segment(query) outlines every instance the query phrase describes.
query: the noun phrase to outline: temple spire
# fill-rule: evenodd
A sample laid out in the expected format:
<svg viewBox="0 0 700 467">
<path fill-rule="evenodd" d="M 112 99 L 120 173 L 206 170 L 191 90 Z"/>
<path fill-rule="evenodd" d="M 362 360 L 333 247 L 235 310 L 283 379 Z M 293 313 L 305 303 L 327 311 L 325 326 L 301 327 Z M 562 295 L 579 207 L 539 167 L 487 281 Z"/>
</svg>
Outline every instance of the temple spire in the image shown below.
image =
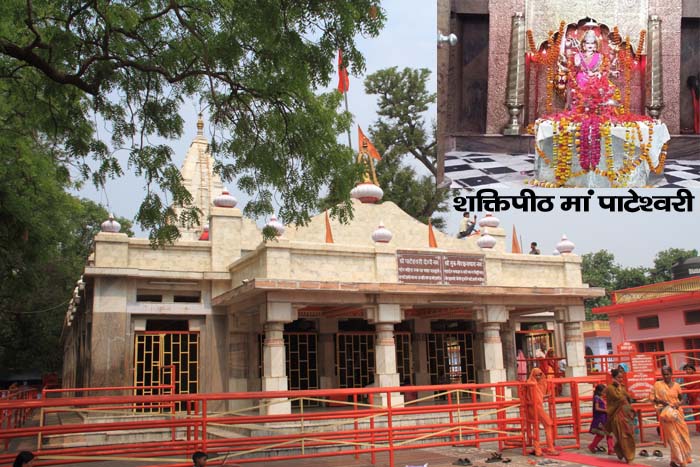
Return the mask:
<svg viewBox="0 0 700 467">
<path fill-rule="evenodd" d="M 204 125 L 201 111 L 198 115 L 197 128 L 197 136 L 203 136 L 203 131 Z"/>
</svg>

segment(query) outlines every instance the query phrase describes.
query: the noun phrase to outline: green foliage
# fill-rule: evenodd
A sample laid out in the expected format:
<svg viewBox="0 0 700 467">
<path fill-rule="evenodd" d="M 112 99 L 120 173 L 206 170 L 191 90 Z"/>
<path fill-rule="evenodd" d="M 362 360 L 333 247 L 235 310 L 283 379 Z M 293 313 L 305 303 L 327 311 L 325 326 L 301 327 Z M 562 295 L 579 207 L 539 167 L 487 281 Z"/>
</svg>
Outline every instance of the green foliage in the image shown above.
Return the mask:
<svg viewBox="0 0 700 467">
<path fill-rule="evenodd" d="M 109 215 L 105 209 L 91 201 L 78 199 L 64 192 L 68 182 L 64 168 L 49 157 L 52 149 L 27 137 L 18 136 L 6 122 L 0 131 L 0 206 L 0 323 L 0 368 L 55 370 L 60 368 L 62 352 L 59 339 L 67 303 L 76 280 L 80 275 L 91 247 L 92 239 Z M 117 218 L 123 227 L 122 231 L 131 234 L 131 223 L 125 219 Z M 5 103 L 0 97 L 0 107 Z"/>
<path fill-rule="evenodd" d="M 619 267 L 614 261 L 614 255 L 606 250 L 602 250 L 595 253 L 587 253 L 582 256 L 582 276 L 583 282 L 588 284 L 592 287 L 598 287 L 606 289 L 606 295 L 602 297 L 586 300 L 586 313 L 588 319 L 591 311 L 590 310 L 595 307 L 605 306 L 611 304 L 610 294 L 615 288 L 615 277 Z"/>
<path fill-rule="evenodd" d="M 659 282 L 672 280 L 672 274 L 671 270 L 673 265 L 686 259 L 698 256 L 698 251 L 695 249 L 689 250 L 674 248 L 670 248 L 657 253 L 654 260 L 654 266 L 651 270 L 651 274 L 652 282 Z"/>
<path fill-rule="evenodd" d="M 48 156 L 66 173 L 70 167 L 81 181 L 91 180 L 98 186 L 130 169 L 145 179 L 145 195 L 136 219 L 157 245 L 172 242 L 179 234 L 173 224 L 185 225 L 198 221 L 197 209 L 184 208 L 177 219 L 173 207 L 189 207 L 191 200 L 167 146 L 152 143 L 153 138 L 175 139 L 183 134 L 180 106 L 187 99 L 200 98 L 213 123 L 212 149 L 223 178 L 228 181 L 236 177 L 239 188 L 254 198 L 245 210 L 250 215 L 272 213 L 271 196 L 273 190 L 280 193 L 282 221 L 304 224 L 319 205 L 319 192 L 326 186 L 337 186 L 347 212 L 349 189 L 357 175 L 349 149 L 337 142 L 337 136 L 349 127 L 349 117 L 338 110 L 338 95 L 316 95 L 312 90 L 328 83 L 334 74 L 337 50 L 341 48 L 354 73 L 361 73 L 365 63 L 353 40 L 359 34 L 374 38 L 386 20 L 375 0 L 290 2 L 277 0 L 226 0 L 79 2 L 72 0 L 0 1 L 0 91 L 5 94 L 4 120 L 21 120 L 25 125 L 13 127 L 23 135 L 45 142 Z M 118 159 L 121 150 L 128 154 L 128 166 L 123 168 Z M 110 139 L 103 138 L 97 130 L 105 126 Z"/>
<path fill-rule="evenodd" d="M 697 250 L 688 250 L 671 248 L 657 253 L 654 262 L 654 268 L 640 267 L 623 267 L 616 263 L 613 254 L 605 250 L 601 250 L 595 253 L 588 253 L 582 256 L 582 275 L 583 281 L 593 287 L 600 287 L 606 290 L 606 296 L 586 300 L 586 313 L 587 319 L 592 319 L 591 308 L 611 305 L 611 293 L 616 290 L 620 290 L 665 281 L 672 280 L 671 267 L 680 260 L 698 256 Z M 601 319 L 602 315 L 596 315 L 596 319 Z"/>
<path fill-rule="evenodd" d="M 370 137 L 382 157 L 376 168 L 378 178 L 384 193 L 384 200 L 392 201 L 409 214 L 423 222 L 427 221 L 436 212 L 446 212 L 448 190 L 438 190 L 435 183 L 436 165 L 436 144 L 435 125 L 428 131 L 423 115 L 436 100 L 436 94 L 427 92 L 427 81 L 431 75 L 428 69 L 414 69 L 406 68 L 400 71 L 395 66 L 375 72 L 365 79 L 365 92 L 378 96 L 378 111 L 379 119 L 369 129 Z M 411 157 L 419 161 L 433 176 L 419 176 L 413 168 L 404 164 L 406 157 Z M 437 229 L 445 228 L 445 219 L 441 217 L 432 218 L 432 223 Z"/>
</svg>

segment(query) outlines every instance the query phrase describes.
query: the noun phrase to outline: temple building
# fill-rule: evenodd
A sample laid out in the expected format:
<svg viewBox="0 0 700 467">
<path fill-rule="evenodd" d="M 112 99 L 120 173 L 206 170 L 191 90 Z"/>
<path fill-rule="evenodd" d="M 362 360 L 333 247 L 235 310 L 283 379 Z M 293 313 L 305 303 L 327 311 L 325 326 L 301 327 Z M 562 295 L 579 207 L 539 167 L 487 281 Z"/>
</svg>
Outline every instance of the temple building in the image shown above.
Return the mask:
<svg viewBox="0 0 700 467">
<path fill-rule="evenodd" d="M 580 257 L 572 253 L 573 243 L 563 239 L 557 256 L 506 253 L 505 232 L 494 215 L 481 219 L 481 235 L 459 240 L 432 229 L 406 214 L 392 202 L 380 202 L 381 190 L 372 183 L 362 183 L 353 192 L 354 219 L 344 225 L 319 213 L 305 226 L 284 226 L 274 218 L 269 221 L 278 236 L 265 242 L 257 225 L 243 215 L 214 172 L 200 123 L 199 132 L 188 152 L 181 172 L 198 208 L 207 214 L 206 225 L 188 232 L 172 245 L 153 250 L 147 238 L 128 238 L 111 219 L 94 239 L 94 248 L 67 313 L 63 333 L 64 348 L 63 387 L 144 386 L 167 384 L 173 379 L 178 393 L 253 391 L 327 388 L 392 387 L 404 384 L 422 385 L 449 382 L 496 382 L 516 379 L 516 354 L 519 349 L 530 355 L 537 346 L 551 347 L 568 361 L 567 376 L 586 375 L 583 340 L 584 300 L 605 293 L 582 282 Z M 292 409 L 290 402 L 265 409 L 283 413 Z"/>
</svg>

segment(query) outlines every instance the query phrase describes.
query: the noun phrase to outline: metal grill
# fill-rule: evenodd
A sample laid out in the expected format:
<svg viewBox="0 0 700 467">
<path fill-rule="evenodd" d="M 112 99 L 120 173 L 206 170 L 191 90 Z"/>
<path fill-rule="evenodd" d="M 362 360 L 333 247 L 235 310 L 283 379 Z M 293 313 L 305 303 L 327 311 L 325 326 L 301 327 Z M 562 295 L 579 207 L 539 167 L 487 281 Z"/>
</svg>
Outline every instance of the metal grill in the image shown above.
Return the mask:
<svg viewBox="0 0 700 467">
<path fill-rule="evenodd" d="M 294 390 L 319 389 L 317 350 L 317 333 L 284 333 L 286 360 L 286 367 L 288 378 L 289 389 Z M 305 401 L 305 405 L 312 406 L 318 405 L 318 402 Z"/>
<path fill-rule="evenodd" d="M 434 332 L 426 335 L 428 354 L 428 368 L 432 384 L 465 383 L 476 383 L 473 344 L 473 335 L 468 332 Z"/>
<path fill-rule="evenodd" d="M 194 394 L 198 392 L 198 383 L 199 351 L 198 346 L 199 332 L 140 332 L 135 335 L 134 370 L 134 386 L 149 386 L 170 385 L 174 377 L 175 394 Z M 136 395 L 143 395 L 162 394 L 162 390 L 145 388 L 136 390 Z M 141 411 L 157 411 L 158 407 L 142 407 Z M 185 406 L 177 405 L 176 410 L 183 410 Z"/>
<path fill-rule="evenodd" d="M 283 336 L 285 345 L 286 369 L 289 390 L 319 389 L 318 358 L 318 337 L 316 333 L 291 332 L 285 332 Z M 259 356 L 259 376 L 262 377 L 263 351 L 264 335 L 258 334 Z M 317 402 L 304 401 L 306 406 L 318 405 Z"/>
<path fill-rule="evenodd" d="M 362 388 L 374 382 L 375 368 L 374 341 L 375 337 L 374 333 L 356 332 L 351 332 L 347 333 L 338 333 L 336 339 L 336 364 L 339 388 Z"/>
<path fill-rule="evenodd" d="M 413 384 L 413 369 L 412 346 L 412 335 L 408 332 L 394 332 L 396 352 L 397 371 L 400 376 L 400 380 L 401 384 L 404 384 L 408 378 L 408 383 Z"/>
</svg>

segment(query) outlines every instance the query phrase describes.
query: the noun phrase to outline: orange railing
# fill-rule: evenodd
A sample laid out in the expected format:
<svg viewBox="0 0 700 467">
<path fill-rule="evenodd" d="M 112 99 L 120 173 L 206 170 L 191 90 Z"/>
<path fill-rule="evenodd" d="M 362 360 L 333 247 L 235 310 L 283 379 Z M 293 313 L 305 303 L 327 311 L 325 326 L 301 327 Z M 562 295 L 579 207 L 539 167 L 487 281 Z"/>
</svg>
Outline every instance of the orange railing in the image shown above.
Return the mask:
<svg viewBox="0 0 700 467">
<path fill-rule="evenodd" d="M 35 400 L 40 397 L 38 389 L 33 388 L 23 389 L 8 391 L 4 391 L 0 399 L 0 403 L 4 403 L 5 407 L 0 410 L 0 431 L 8 430 L 16 428 L 22 427 L 31 416 L 33 412 L 33 408 L 24 406 L 22 402 L 26 401 Z M 4 439 L 5 450 L 9 445 L 9 439 Z"/>
<path fill-rule="evenodd" d="M 299 391 L 198 394 L 175 394 L 172 385 L 141 388 L 156 391 L 158 395 L 133 394 L 134 387 L 76 388 L 42 391 L 40 399 L 37 392 L 0 400 L 0 441 L 7 446 L 12 439 L 36 437 L 40 465 L 70 464 L 119 457 L 132 459 L 150 467 L 158 459 L 168 460 L 175 467 L 192 465 L 185 460 L 197 449 L 220 455 L 210 460 L 209 465 L 221 465 L 224 456 L 238 464 L 319 457 L 367 455 L 374 464 L 378 455 L 388 456 L 390 465 L 394 466 L 394 453 L 401 450 L 441 446 L 481 446 L 486 443 L 497 445 L 498 449 L 519 449 L 524 453 L 541 431 L 537 423 L 526 423 L 526 413 L 519 395 L 531 389 L 525 381 L 487 384 L 453 384 L 388 388 L 340 389 Z M 566 449 L 581 447 L 581 435 L 588 432 L 591 420 L 591 402 L 594 385 L 610 382 L 608 371 L 581 377 L 552 379 L 554 397 L 547 405 L 560 446 Z M 652 404 L 643 400 L 632 405 L 637 413 L 636 427 L 641 444 L 657 442 L 656 429 L 658 425 Z M 700 411 L 700 381 L 683 389 L 691 397 L 688 407 L 694 413 Z M 615 364 L 630 362 L 630 354 L 598 356 L 611 368 Z M 653 352 L 654 362 L 671 361 L 684 352 Z M 39 426 L 24 424 L 36 409 L 41 415 Z M 0 453 L 0 465 L 10 464 L 12 455 Z M 76 414 L 58 421 L 51 414 Z M 700 426 L 700 419 L 690 418 L 687 424 Z M 684 372 L 676 371 L 674 377 L 689 378 Z M 312 407 L 304 401 L 314 402 L 321 407 Z M 76 394 L 92 394 L 88 397 L 75 397 Z M 411 396 L 402 401 L 403 393 Z M 163 410 L 141 410 L 155 407 Z"/>
<path fill-rule="evenodd" d="M 525 450 L 522 413 L 517 395 L 522 383 L 510 383 L 454 385 L 274 392 L 146 396 L 105 396 L 74 398 L 46 398 L 34 401 L 0 402 L 0 410 L 16 410 L 19 403 L 23 410 L 70 411 L 90 414 L 83 422 L 38 426 L 14 427 L 0 432 L 0 439 L 42 437 L 43 441 L 36 452 L 42 460 L 36 465 L 53 465 L 103 459 L 113 456 L 180 457 L 184 462 L 171 465 L 184 467 L 192 464 L 184 461 L 193 451 L 199 449 L 215 453 L 225 453 L 239 464 L 277 460 L 345 455 L 370 455 L 374 462 L 378 454 L 387 454 L 393 466 L 395 451 L 422 447 L 456 445 L 479 446 L 484 443 L 498 443 L 499 448 L 516 447 Z M 324 402 L 344 396 L 352 401 L 337 409 L 308 409 L 302 403 L 294 413 L 273 414 L 296 398 Z M 180 403 L 188 409 L 173 416 L 134 413 L 133 408 L 139 404 L 171 404 Z M 417 392 L 421 397 L 409 402 L 402 402 L 395 397 L 404 392 Z M 78 439 L 85 445 L 79 447 L 62 447 Z M 131 431 L 141 438 L 137 441 L 123 437 Z M 0 464 L 11 461 L 10 454 L 0 455 Z M 95 435 L 94 446 L 85 440 Z M 152 440 L 141 441 L 144 436 L 151 436 Z M 214 458 L 209 464 L 218 465 Z"/>
</svg>

